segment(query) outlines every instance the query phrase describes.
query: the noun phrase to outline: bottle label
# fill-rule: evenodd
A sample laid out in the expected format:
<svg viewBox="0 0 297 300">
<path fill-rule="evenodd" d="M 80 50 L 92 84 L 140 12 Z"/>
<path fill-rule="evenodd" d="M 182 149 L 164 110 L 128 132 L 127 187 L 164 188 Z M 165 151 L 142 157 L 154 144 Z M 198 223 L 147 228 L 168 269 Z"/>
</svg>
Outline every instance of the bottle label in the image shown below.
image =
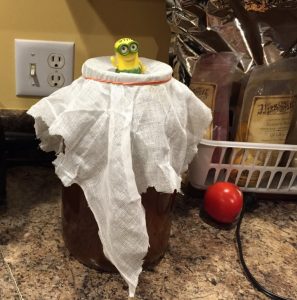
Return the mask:
<svg viewBox="0 0 297 300">
<path fill-rule="evenodd" d="M 210 108 L 213 113 L 215 106 L 215 102 L 217 86 L 216 84 L 209 82 L 194 82 L 190 84 L 190 88 L 199 99 Z M 213 126 L 213 121 L 206 131 L 203 137 L 203 138 L 212 140 Z"/>
<path fill-rule="evenodd" d="M 278 96 L 258 96 L 254 97 L 250 114 L 248 122 L 248 126 L 247 135 L 245 141 L 250 142 L 284 144 L 289 128 L 292 118 L 294 107 L 296 103 L 296 98 L 292 95 L 282 95 Z"/>
<path fill-rule="evenodd" d="M 245 139 L 243 140 L 246 142 L 284 144 L 286 139 L 290 124 L 292 119 L 294 108 L 296 104 L 296 96 L 290 95 L 280 95 L 278 96 L 258 96 L 254 97 L 248 121 Z M 278 155 L 278 151 L 240 150 L 236 154 L 232 164 L 252 165 L 259 166 L 275 166 Z M 245 170 L 240 175 L 237 185 L 242 186 L 255 187 L 259 177 L 259 171 L 255 171 L 250 175 L 249 182 L 247 182 L 249 171 Z M 234 180 L 237 175 L 237 172 L 231 172 L 231 179 Z M 267 180 L 266 176 L 262 176 L 262 181 Z"/>
</svg>

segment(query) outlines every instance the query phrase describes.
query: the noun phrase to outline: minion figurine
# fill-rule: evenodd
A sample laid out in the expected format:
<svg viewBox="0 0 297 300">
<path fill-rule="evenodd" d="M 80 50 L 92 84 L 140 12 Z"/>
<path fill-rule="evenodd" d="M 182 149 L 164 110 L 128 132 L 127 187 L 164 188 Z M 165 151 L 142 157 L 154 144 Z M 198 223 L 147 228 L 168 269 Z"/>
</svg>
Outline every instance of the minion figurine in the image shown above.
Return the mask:
<svg viewBox="0 0 297 300">
<path fill-rule="evenodd" d="M 121 38 L 114 44 L 115 56 L 111 56 L 111 61 L 113 65 L 116 69 L 116 72 L 121 73 L 119 72 L 133 73 L 140 74 L 145 72 L 145 67 L 140 60 L 138 56 L 138 43 L 130 38 Z"/>
</svg>

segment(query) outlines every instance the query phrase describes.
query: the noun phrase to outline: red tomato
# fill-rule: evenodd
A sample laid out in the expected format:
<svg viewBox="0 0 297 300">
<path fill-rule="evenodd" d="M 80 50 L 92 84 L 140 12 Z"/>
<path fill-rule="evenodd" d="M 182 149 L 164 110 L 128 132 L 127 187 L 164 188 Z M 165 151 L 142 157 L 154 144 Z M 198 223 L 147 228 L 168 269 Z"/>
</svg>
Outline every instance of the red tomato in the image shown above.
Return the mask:
<svg viewBox="0 0 297 300">
<path fill-rule="evenodd" d="M 235 185 L 231 183 L 227 182 L 217 182 L 207 188 L 204 197 L 204 210 L 215 220 L 222 223 L 233 223 L 239 215 L 242 209 L 243 205 L 243 195 L 240 189 Z"/>
</svg>

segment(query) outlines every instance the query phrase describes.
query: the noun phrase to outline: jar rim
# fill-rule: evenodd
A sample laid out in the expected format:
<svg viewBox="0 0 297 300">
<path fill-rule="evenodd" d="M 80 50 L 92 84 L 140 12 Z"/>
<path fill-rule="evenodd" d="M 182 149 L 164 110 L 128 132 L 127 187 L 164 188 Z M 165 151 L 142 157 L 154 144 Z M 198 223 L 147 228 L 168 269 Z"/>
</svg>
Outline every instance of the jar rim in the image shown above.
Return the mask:
<svg viewBox="0 0 297 300">
<path fill-rule="evenodd" d="M 144 85 L 148 84 L 164 83 L 168 81 L 172 78 L 172 68 L 167 64 L 159 61 L 146 58 L 140 58 L 142 62 L 146 67 L 146 72 L 142 74 L 126 73 L 117 73 L 112 65 L 108 56 L 101 57 L 97 57 L 88 59 L 82 66 L 82 76 L 87 79 L 91 79 L 96 81 L 108 83 L 128 85 Z"/>
</svg>

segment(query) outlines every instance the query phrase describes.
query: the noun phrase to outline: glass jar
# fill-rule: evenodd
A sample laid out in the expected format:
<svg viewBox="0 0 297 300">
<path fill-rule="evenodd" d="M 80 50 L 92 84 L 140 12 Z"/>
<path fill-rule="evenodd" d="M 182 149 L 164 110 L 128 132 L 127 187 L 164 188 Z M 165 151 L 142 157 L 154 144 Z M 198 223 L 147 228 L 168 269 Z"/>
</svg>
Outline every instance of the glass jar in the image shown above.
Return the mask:
<svg viewBox="0 0 297 300">
<path fill-rule="evenodd" d="M 113 272 L 117 270 L 108 259 L 104 256 L 103 249 L 98 233 L 98 226 L 92 213 L 88 205 L 82 189 L 78 185 L 74 184 L 69 187 L 63 187 L 62 192 L 62 228 L 64 241 L 67 248 L 72 255 L 80 262 L 89 267 L 104 271 Z M 147 231 L 148 231 L 149 241 L 150 246 L 147 254 L 144 260 L 144 267 L 151 267 L 157 264 L 164 255 L 169 243 L 169 239 L 173 212 L 173 208 L 176 194 L 169 194 L 157 192 L 154 188 L 148 188 L 147 192 L 142 195 L 142 204 L 145 210 Z"/>
</svg>

